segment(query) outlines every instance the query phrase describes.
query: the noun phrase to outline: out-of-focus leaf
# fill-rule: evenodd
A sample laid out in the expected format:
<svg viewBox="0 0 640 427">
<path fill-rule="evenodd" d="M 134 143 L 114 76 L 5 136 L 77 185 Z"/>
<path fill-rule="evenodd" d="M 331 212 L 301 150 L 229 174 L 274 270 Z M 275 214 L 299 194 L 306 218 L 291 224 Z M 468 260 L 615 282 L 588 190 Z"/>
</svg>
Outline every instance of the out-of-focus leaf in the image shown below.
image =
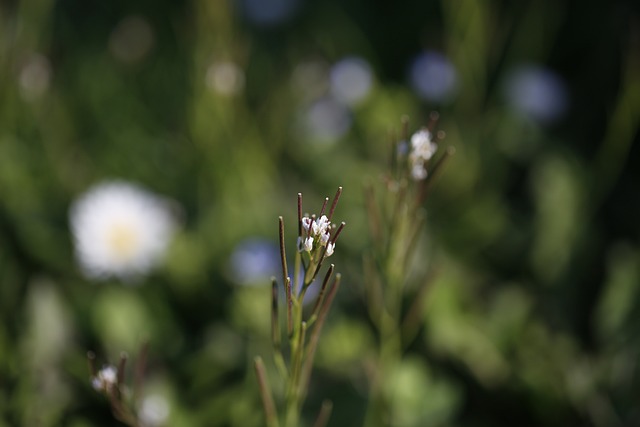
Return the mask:
<svg viewBox="0 0 640 427">
<path fill-rule="evenodd" d="M 634 308 L 638 303 L 638 293 L 640 289 L 640 259 L 636 250 L 626 246 L 618 246 L 609 253 L 608 266 L 608 277 L 605 283 L 604 291 L 597 307 L 594 320 L 598 336 L 602 343 L 609 345 L 618 343 L 622 337 L 621 333 Z"/>
<path fill-rule="evenodd" d="M 414 427 L 429 425 L 446 425 L 460 404 L 462 395 L 457 386 L 450 382 L 434 377 L 425 363 L 417 358 L 409 358 L 404 360 L 389 374 L 391 378 L 390 389 L 386 390 L 395 410 L 392 416 L 391 426 Z"/>
</svg>

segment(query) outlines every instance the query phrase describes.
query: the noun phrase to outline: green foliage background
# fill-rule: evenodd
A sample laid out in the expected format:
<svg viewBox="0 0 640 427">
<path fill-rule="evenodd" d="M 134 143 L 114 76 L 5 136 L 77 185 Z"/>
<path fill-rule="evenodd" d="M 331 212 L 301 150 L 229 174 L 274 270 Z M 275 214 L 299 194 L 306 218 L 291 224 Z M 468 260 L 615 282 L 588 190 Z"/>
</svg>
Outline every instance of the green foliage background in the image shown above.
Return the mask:
<svg viewBox="0 0 640 427">
<path fill-rule="evenodd" d="M 142 341 L 150 341 L 147 389 L 164 395 L 171 403 L 169 426 L 258 426 L 264 424 L 251 363 L 255 354 L 269 354 L 269 286 L 238 287 L 229 271 L 229 257 L 240 241 L 257 236 L 277 242 L 277 215 L 284 215 L 290 246 L 295 243 L 295 194 L 303 191 L 308 210 L 341 185 L 346 189 L 335 217 L 348 223 L 332 260 L 343 274 L 343 284 L 323 335 L 308 403 L 309 422 L 325 396 L 335 402 L 331 425 L 350 426 L 363 423 L 367 397 L 366 369 L 376 343 L 362 302 L 362 253 L 367 243 L 362 187 L 366 179 L 376 179 L 385 168 L 390 136 L 406 113 L 414 130 L 426 123 L 433 108 L 442 114 L 438 124 L 457 151 L 427 203 L 428 226 L 415 271 L 437 270 L 424 309 L 423 326 L 395 376 L 396 426 L 640 426 L 640 338 L 640 226 L 638 126 L 640 114 L 640 49 L 637 5 L 630 1 L 605 2 L 452 0 L 419 2 L 301 1 L 292 19 L 272 27 L 255 26 L 242 12 L 243 3 L 220 0 L 109 2 L 66 0 L 16 0 L 0 4 L 0 426 L 115 426 L 106 401 L 91 388 L 84 354 L 91 348 L 105 361 L 115 361 L 124 349 L 133 359 Z M 113 177 L 137 182 L 180 203 L 182 224 L 164 265 L 135 287 L 112 280 L 96 284 L 84 279 L 75 263 L 67 216 L 70 204 L 92 184 Z M 291 82 L 298 63 L 318 58 L 331 64 L 349 54 L 368 59 L 376 77 L 370 97 L 353 109 L 351 131 L 333 143 L 319 143 L 297 126 L 309 94 Z M 500 92 L 508 69 L 521 63 L 538 63 L 556 70 L 566 81 L 571 103 L 567 115 L 553 126 L 542 126 L 515 115 Z M 407 83 L 406 70 L 412 57 L 428 47 L 446 53 L 458 71 L 459 87 L 451 101 L 436 105 L 422 101 Z M 130 14 L 145 18 L 153 31 L 153 47 L 142 60 L 119 62 L 109 50 L 110 34 Z M 215 60 L 231 60 L 245 70 L 245 89 L 236 96 L 223 96 L 206 86 L 207 68 Z M 21 68 L 34 53 L 48 57 L 51 75 L 47 89 L 34 95 L 19 84 Z"/>
</svg>

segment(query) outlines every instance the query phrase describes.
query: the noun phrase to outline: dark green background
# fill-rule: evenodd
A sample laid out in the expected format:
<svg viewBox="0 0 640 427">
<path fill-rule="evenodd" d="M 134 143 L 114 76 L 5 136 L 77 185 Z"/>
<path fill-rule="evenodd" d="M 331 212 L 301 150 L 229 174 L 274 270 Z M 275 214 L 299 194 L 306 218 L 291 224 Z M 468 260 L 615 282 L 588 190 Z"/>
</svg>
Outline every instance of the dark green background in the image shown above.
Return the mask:
<svg viewBox="0 0 640 427">
<path fill-rule="evenodd" d="M 440 111 L 440 127 L 456 150 L 427 205 L 427 227 L 416 270 L 432 265 L 438 270 L 425 310 L 423 329 L 410 348 L 397 384 L 402 426 L 639 426 L 640 294 L 640 157 L 638 141 L 640 106 L 640 17 L 634 1 L 499 1 L 479 0 L 379 2 L 303 0 L 289 21 L 263 27 L 248 20 L 239 1 L 82 1 L 24 0 L 0 4 L 0 426 L 113 426 L 106 400 L 91 389 L 84 357 L 88 349 L 113 362 L 124 349 L 133 357 L 142 340 L 150 340 L 149 388 L 160 390 L 171 402 L 170 426 L 263 425 L 251 363 L 255 354 L 268 354 L 268 287 L 238 287 L 228 269 L 229 258 L 239 241 L 256 236 L 277 242 L 277 215 L 284 216 L 293 251 L 296 192 L 304 192 L 306 209 L 312 210 L 340 184 L 345 191 L 335 217 L 348 223 L 333 260 L 345 278 L 325 331 L 306 409 L 313 415 L 325 396 L 335 402 L 331 426 L 361 425 L 367 394 L 362 362 L 373 354 L 375 341 L 362 301 L 361 255 L 367 244 L 362 185 L 385 170 L 390 131 L 400 128 L 400 117 L 407 114 L 413 131 L 427 122 L 430 110 Z M 130 180 L 177 201 L 182 207 L 181 230 L 172 245 L 166 263 L 135 287 L 112 280 L 96 284 L 84 279 L 75 263 L 68 221 L 69 204 L 92 184 L 114 178 Z M 305 107 L 304 96 L 290 83 L 296 65 L 311 58 L 333 63 L 350 54 L 369 60 L 376 80 L 369 98 L 352 110 L 352 129 L 332 144 L 317 144 L 295 124 Z M 526 62 L 554 70 L 566 83 L 570 106 L 562 119 L 544 126 L 516 115 L 501 91 L 510 69 Z M 408 84 L 407 71 L 412 58 L 427 48 L 444 53 L 458 70 L 458 89 L 450 101 L 440 104 L 421 100 Z M 146 57 L 130 64 L 119 61 L 108 51 L 109 38 L 123 17 L 142 16 L 153 30 L 154 42 Z M 215 58 L 233 61 L 245 71 L 245 90 L 232 98 L 219 95 L 205 87 L 206 69 Z M 30 98 L 19 85 L 20 71 L 34 52 L 49 58 L 50 82 L 45 92 Z"/>
</svg>

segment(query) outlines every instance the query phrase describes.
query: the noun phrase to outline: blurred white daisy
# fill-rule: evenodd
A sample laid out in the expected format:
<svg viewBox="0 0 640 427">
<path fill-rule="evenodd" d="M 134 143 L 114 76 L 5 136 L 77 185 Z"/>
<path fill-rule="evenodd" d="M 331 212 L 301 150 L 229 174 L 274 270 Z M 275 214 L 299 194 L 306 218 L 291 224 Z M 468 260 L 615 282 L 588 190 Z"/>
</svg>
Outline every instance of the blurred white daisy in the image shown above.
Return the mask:
<svg viewBox="0 0 640 427">
<path fill-rule="evenodd" d="M 167 201 L 135 185 L 120 181 L 113 181 L 99 184 L 89 190 L 74 203 L 70 210 L 70 225 L 74 238 L 76 257 L 84 273 L 91 278 L 103 278 L 113 276 L 127 280 L 146 273 L 160 262 L 175 230 L 175 222 Z"/>
</svg>

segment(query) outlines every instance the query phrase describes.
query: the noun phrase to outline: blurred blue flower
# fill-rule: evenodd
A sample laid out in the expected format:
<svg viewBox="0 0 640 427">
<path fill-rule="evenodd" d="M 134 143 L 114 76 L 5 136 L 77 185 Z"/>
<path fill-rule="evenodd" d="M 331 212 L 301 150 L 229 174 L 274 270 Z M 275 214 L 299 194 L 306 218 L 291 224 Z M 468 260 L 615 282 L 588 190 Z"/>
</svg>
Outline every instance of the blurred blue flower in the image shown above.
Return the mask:
<svg viewBox="0 0 640 427">
<path fill-rule="evenodd" d="M 276 244 L 269 240 L 257 238 L 250 238 L 239 243 L 234 250 L 230 258 L 229 263 L 231 278 L 235 283 L 246 286 L 266 286 L 271 284 L 270 277 L 276 277 L 278 281 L 280 299 L 284 302 L 284 284 L 282 278 L 281 263 L 279 249 Z M 314 301 L 320 290 L 322 277 L 319 277 L 309 288 L 305 295 L 304 304 Z M 301 284 L 305 273 L 301 270 L 298 279 L 298 283 Z M 293 275 L 293 266 L 288 266 L 289 274 Z M 297 288 L 297 293 L 301 290 Z"/>
<path fill-rule="evenodd" d="M 280 276 L 280 258 L 278 246 L 271 241 L 264 239 L 251 238 L 243 241 L 237 245 L 230 258 L 230 268 L 233 280 L 239 284 L 244 285 L 262 284 L 266 285 L 270 283 L 270 276 Z"/>
<path fill-rule="evenodd" d="M 504 87 L 505 97 L 511 107 L 524 116 L 542 124 L 549 124 L 562 117 L 568 107 L 568 94 L 564 83 L 558 75 L 549 69 L 534 65 L 523 65 L 511 70 L 507 76 Z"/>
<path fill-rule="evenodd" d="M 363 59 L 358 57 L 346 57 L 332 66 L 330 73 L 331 93 L 336 100 L 346 105 L 352 106 L 356 105 L 365 99 L 368 95 L 371 89 L 373 82 L 373 74 L 369 63 Z"/>
<path fill-rule="evenodd" d="M 262 26 L 272 26 L 280 24 L 293 17 L 299 6 L 299 0 L 241 0 L 240 5 L 244 14 L 248 20 L 257 25 Z"/>
<path fill-rule="evenodd" d="M 304 118 L 304 131 L 310 135 L 312 139 L 328 142 L 332 142 L 343 136 L 351 128 L 351 116 L 348 108 L 330 97 L 324 97 L 311 104 L 306 110 Z"/>
<path fill-rule="evenodd" d="M 422 98 L 436 102 L 443 102 L 449 100 L 452 96 L 457 86 L 457 73 L 452 63 L 443 54 L 433 51 L 426 51 L 415 58 L 410 67 L 410 81 L 412 86 Z"/>
</svg>

